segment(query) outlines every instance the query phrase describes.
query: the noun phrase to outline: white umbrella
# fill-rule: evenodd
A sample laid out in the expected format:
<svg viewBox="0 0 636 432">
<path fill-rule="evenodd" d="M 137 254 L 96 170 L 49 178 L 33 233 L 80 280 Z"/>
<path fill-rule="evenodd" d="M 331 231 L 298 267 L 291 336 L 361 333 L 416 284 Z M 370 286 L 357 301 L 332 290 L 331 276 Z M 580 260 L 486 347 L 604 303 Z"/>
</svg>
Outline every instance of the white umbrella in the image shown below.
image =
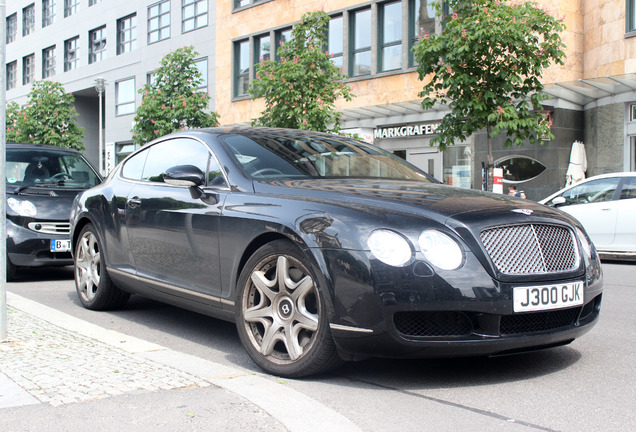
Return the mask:
<svg viewBox="0 0 636 432">
<path fill-rule="evenodd" d="M 575 141 L 572 146 L 570 159 L 566 175 L 566 187 L 579 182 L 585 178 L 585 173 L 587 169 L 587 161 L 585 147 L 583 143 L 579 141 Z"/>
</svg>

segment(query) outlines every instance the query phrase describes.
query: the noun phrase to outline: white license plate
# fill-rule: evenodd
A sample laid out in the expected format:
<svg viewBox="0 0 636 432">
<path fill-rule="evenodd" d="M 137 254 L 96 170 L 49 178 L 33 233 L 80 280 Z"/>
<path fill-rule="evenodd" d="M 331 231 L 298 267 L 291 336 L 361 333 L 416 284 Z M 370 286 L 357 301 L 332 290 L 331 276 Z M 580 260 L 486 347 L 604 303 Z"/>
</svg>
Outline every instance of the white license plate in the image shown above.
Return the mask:
<svg viewBox="0 0 636 432">
<path fill-rule="evenodd" d="M 584 286 L 583 282 L 574 282 L 568 283 L 542 286 L 524 287 L 515 287 L 513 292 L 514 312 L 522 312 L 546 310 L 557 309 L 580 305 L 582 305 L 584 300 Z"/>
<path fill-rule="evenodd" d="M 71 241 L 69 240 L 51 240 L 50 243 L 50 251 L 53 252 L 69 252 L 71 249 Z"/>
</svg>

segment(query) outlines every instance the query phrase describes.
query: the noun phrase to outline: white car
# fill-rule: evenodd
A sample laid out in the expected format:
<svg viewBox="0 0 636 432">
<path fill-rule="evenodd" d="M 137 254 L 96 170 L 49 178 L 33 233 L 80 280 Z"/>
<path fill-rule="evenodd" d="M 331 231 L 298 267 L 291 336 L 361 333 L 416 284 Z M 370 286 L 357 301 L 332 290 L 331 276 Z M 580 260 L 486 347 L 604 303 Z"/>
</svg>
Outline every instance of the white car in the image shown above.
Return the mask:
<svg viewBox="0 0 636 432">
<path fill-rule="evenodd" d="M 574 185 L 567 187 L 538 202 L 552 207 L 556 207 L 574 216 L 582 223 L 601 256 L 608 258 L 636 258 L 636 172 L 622 172 L 599 175 L 588 178 Z"/>
</svg>

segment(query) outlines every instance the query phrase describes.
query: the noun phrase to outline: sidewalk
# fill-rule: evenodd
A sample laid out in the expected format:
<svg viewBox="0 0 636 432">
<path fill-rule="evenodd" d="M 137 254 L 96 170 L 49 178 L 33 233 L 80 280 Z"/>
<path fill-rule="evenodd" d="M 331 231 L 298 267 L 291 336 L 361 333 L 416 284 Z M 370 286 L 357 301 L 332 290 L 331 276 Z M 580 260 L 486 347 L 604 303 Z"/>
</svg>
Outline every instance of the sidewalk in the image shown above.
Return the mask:
<svg viewBox="0 0 636 432">
<path fill-rule="evenodd" d="M 236 431 L 250 424 L 250 416 L 260 430 L 319 431 L 355 431 L 359 429 L 344 416 L 267 376 L 218 364 L 91 324 L 14 294 L 8 292 L 8 340 L 0 345 L 0 414 L 6 409 L 44 404 L 56 408 L 63 408 L 69 404 L 82 404 L 109 398 L 151 395 L 158 411 L 162 410 L 162 400 L 171 392 L 179 390 L 197 390 L 206 395 L 217 394 L 213 390 L 225 390 L 220 398 L 207 401 L 211 407 L 222 401 L 227 407 L 241 407 L 222 411 L 224 416 L 235 416 Z"/>
</svg>

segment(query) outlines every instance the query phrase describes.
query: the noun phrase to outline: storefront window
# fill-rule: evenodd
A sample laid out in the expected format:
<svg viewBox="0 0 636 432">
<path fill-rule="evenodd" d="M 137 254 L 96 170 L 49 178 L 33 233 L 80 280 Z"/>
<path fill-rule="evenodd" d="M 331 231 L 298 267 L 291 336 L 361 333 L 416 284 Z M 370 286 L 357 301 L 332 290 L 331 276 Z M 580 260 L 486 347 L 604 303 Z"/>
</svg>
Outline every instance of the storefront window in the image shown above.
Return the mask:
<svg viewBox="0 0 636 432">
<path fill-rule="evenodd" d="M 636 137 L 632 136 L 631 138 L 630 136 L 630 170 L 632 171 L 636 171 Z"/>
<path fill-rule="evenodd" d="M 495 162 L 495 168 L 503 168 L 503 181 L 506 183 L 520 183 L 528 181 L 540 175 L 546 168 L 543 164 L 536 160 L 525 156 L 513 156 Z"/>
<path fill-rule="evenodd" d="M 443 173 L 443 179 L 444 183 L 457 187 L 466 188 L 471 188 L 472 171 L 472 154 L 470 146 L 465 146 L 455 145 L 446 148 L 443 153 L 443 162 L 444 166 Z"/>
</svg>

